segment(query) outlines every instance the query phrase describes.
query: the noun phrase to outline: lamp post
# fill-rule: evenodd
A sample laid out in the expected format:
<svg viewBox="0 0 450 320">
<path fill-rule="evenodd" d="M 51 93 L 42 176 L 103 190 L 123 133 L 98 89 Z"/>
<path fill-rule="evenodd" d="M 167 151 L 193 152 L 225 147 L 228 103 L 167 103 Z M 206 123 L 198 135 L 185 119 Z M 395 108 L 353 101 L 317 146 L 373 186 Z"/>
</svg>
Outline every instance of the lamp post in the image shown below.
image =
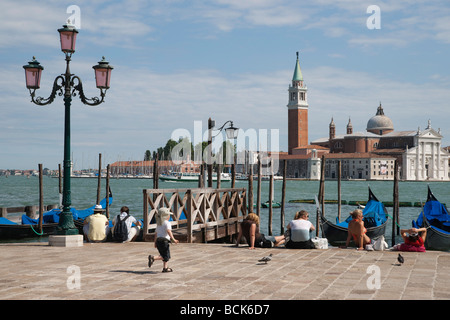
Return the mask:
<svg viewBox="0 0 450 320">
<path fill-rule="evenodd" d="M 208 161 L 207 165 L 208 171 L 208 187 L 212 188 L 212 165 L 211 161 L 212 151 L 212 129 L 213 129 L 215 125 L 215 121 L 210 118 L 208 120 Z M 233 125 L 233 121 L 229 120 L 228 120 L 218 129 L 216 130 L 220 131 L 214 136 L 217 136 L 224 128 L 226 124 L 230 123 L 229 127 L 225 129 L 226 134 L 228 139 L 236 139 L 238 135 L 239 128 L 234 127 Z"/>
<path fill-rule="evenodd" d="M 106 91 L 110 86 L 111 69 L 113 69 L 104 58 L 94 68 L 97 88 L 100 89 L 100 97 L 87 98 L 84 93 L 81 79 L 77 76 L 71 73 L 69 66 L 72 55 L 75 51 L 76 37 L 78 33 L 74 26 L 68 23 L 58 30 L 60 35 L 61 49 L 65 54 L 66 65 L 66 69 L 65 73 L 58 76 L 54 80 L 52 92 L 48 98 L 36 97 L 35 94 L 36 90 L 40 88 L 40 81 L 43 68 L 35 58 L 22 68 L 25 68 L 26 86 L 29 90 L 32 102 L 41 106 L 49 104 L 53 102 L 57 94 L 63 97 L 65 109 L 64 134 L 64 159 L 63 164 L 64 168 L 63 179 L 63 198 L 62 202 L 63 208 L 61 213 L 57 230 L 57 235 L 73 235 L 78 234 L 78 229 L 74 226 L 73 217 L 70 209 L 71 203 L 71 164 L 70 155 L 71 151 L 70 144 L 70 111 L 72 96 L 76 96 L 78 91 L 79 99 L 85 104 L 95 106 L 101 104 L 104 100 Z"/>
</svg>

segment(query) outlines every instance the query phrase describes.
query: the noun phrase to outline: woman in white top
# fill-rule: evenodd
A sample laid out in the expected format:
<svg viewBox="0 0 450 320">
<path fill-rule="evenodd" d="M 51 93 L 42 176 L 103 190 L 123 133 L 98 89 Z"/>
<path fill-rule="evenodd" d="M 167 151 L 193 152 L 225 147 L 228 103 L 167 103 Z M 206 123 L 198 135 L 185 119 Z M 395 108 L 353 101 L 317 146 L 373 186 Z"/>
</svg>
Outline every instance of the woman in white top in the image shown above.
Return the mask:
<svg viewBox="0 0 450 320">
<path fill-rule="evenodd" d="M 310 232 L 315 230 L 315 228 L 309 220 L 309 214 L 306 210 L 302 210 L 297 212 L 293 220 L 288 224 L 287 228 L 290 232 L 290 237 L 288 241 L 285 246 L 286 248 L 297 249 L 311 249 L 315 248 L 315 247 L 310 238 Z"/>
</svg>

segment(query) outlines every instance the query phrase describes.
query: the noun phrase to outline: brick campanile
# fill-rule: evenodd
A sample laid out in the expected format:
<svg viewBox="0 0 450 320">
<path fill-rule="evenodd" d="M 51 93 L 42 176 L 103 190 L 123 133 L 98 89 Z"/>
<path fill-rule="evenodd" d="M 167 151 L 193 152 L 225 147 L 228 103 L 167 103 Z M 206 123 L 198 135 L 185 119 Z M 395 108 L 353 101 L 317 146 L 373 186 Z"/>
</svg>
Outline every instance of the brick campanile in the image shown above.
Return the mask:
<svg viewBox="0 0 450 320">
<path fill-rule="evenodd" d="M 308 113 L 307 92 L 307 88 L 304 84 L 299 62 L 299 54 L 297 51 L 297 57 L 296 64 L 292 81 L 292 85 L 290 85 L 288 91 L 289 91 L 288 116 L 288 153 L 291 154 L 293 149 L 299 147 L 303 147 L 308 145 Z"/>
</svg>

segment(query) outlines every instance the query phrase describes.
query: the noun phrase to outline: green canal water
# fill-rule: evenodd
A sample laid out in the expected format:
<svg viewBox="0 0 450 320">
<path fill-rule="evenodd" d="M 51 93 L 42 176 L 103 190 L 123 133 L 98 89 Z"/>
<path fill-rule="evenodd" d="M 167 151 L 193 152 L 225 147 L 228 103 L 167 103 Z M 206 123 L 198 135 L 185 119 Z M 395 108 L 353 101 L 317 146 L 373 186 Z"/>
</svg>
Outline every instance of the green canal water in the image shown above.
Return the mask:
<svg viewBox="0 0 450 320">
<path fill-rule="evenodd" d="M 0 207 L 14 207 L 39 204 L 39 177 L 11 176 L 0 176 Z M 120 207 L 127 205 L 130 209 L 130 213 L 138 218 L 142 218 L 143 210 L 143 194 L 142 190 L 152 188 L 153 184 L 153 179 L 111 179 L 110 184 L 114 199 L 110 208 L 112 217 L 119 213 Z M 315 225 L 316 217 L 316 208 L 314 204 L 288 202 L 293 200 L 313 199 L 318 194 L 319 186 L 319 181 L 309 181 L 287 180 L 286 185 L 286 196 L 285 225 L 293 218 L 296 212 L 302 209 L 307 210 L 310 214 L 310 220 Z M 368 185 L 381 202 L 393 202 L 393 181 L 341 181 L 341 199 L 348 201 L 368 201 Z M 425 202 L 428 184 L 436 197 L 443 203 L 450 204 L 450 182 L 399 182 L 399 202 Z M 72 206 L 78 209 L 85 209 L 95 204 L 97 195 L 97 178 L 72 178 L 71 188 L 72 192 Z M 58 179 L 45 176 L 43 180 L 44 190 L 44 205 L 59 203 Z M 410 228 L 412 220 L 416 219 L 421 210 L 421 207 L 400 207 L 400 219 L 399 223 L 402 228 Z M 338 200 L 337 181 L 325 181 L 325 200 Z M 196 188 L 197 182 L 175 182 L 159 181 L 159 188 Z M 279 234 L 281 229 L 280 222 L 280 209 L 274 208 L 272 226 L 273 234 Z M 325 216 L 334 223 L 337 214 L 337 204 L 325 204 Z M 268 213 L 269 209 L 261 208 L 261 232 L 268 234 Z M 276 180 L 274 184 L 274 200 L 281 202 L 281 196 L 282 181 Z M 267 201 L 269 193 L 269 181 L 262 181 L 261 202 Z M 342 219 L 346 218 L 356 205 L 342 205 L 341 214 Z M 248 182 L 239 180 L 235 182 L 237 188 L 248 188 Z M 391 240 L 391 219 L 389 219 L 386 231 L 386 239 Z M 105 188 L 106 182 L 102 178 L 102 199 L 106 192 Z M 256 203 L 257 182 L 254 181 L 254 199 Z M 222 182 L 222 188 L 230 187 L 230 182 Z M 392 217 L 392 207 L 387 207 L 388 212 Z M 19 216 L 22 214 L 9 214 L 9 217 Z"/>
</svg>

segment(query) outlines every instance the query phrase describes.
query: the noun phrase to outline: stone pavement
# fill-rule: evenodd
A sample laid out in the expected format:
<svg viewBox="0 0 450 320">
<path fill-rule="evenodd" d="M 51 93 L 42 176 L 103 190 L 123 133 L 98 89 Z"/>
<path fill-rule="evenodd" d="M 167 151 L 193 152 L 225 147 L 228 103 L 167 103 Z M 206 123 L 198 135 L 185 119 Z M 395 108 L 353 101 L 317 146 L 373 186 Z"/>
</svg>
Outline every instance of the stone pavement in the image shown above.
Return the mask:
<svg viewBox="0 0 450 320">
<path fill-rule="evenodd" d="M 137 299 L 180 300 L 265 300 L 312 299 L 317 300 L 340 299 L 381 299 L 385 300 L 408 299 L 450 299 L 450 252 L 429 251 L 425 253 L 403 253 L 405 264 L 397 266 L 397 252 L 372 252 L 333 248 L 326 250 L 292 250 L 280 248 L 248 250 L 247 246 L 235 247 L 229 244 L 171 244 L 172 258 L 168 265 L 175 271 L 171 273 L 162 273 L 162 262 L 156 260 L 152 268 L 148 268 L 148 254 L 158 254 L 152 243 L 144 242 L 122 244 L 112 243 L 88 244 L 74 248 L 51 247 L 45 243 L 32 243 L 0 244 L 0 300 L 39 299 L 50 300 L 57 299 L 82 300 L 109 299 L 133 300 Z M 259 263 L 257 259 L 273 253 L 273 259 L 267 264 Z"/>
</svg>

